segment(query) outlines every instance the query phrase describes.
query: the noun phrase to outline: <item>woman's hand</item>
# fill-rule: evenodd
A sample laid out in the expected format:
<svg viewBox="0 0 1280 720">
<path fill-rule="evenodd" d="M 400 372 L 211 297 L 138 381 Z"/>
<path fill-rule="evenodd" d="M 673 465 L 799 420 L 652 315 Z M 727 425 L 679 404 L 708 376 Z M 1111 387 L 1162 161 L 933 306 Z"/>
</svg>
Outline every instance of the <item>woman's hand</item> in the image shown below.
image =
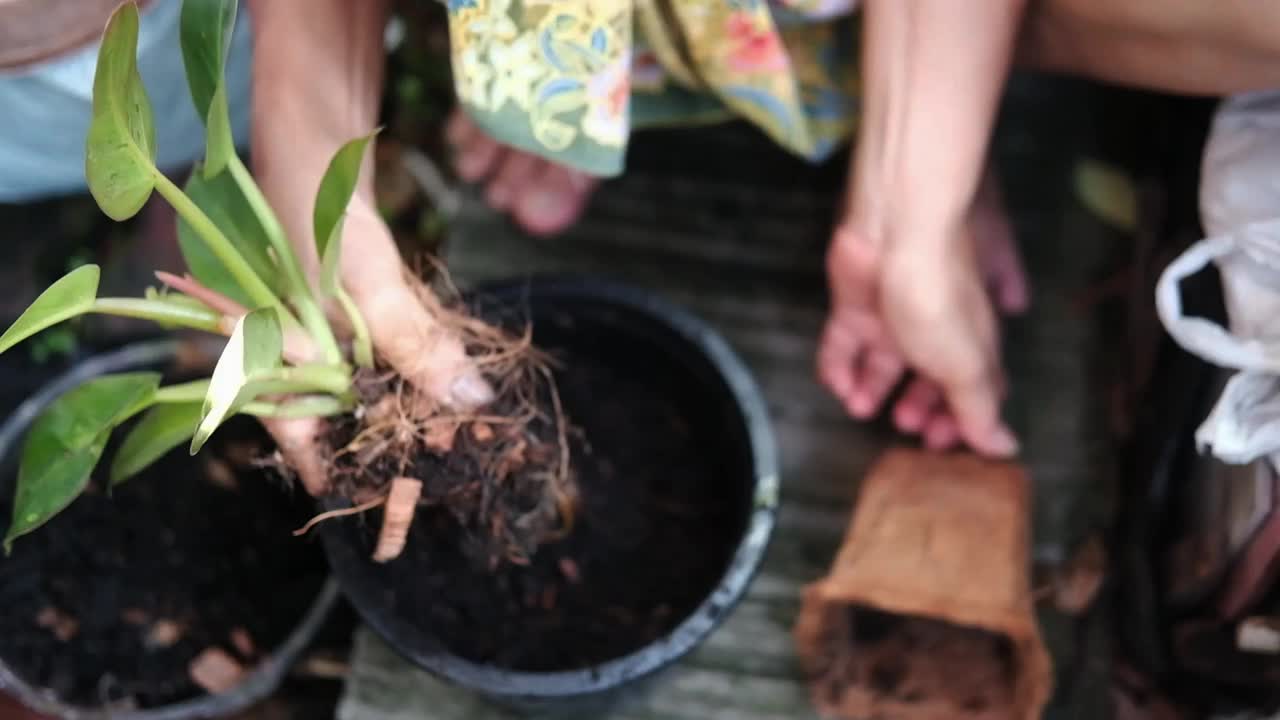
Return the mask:
<svg viewBox="0 0 1280 720">
<path fill-rule="evenodd" d="M 864 100 L 844 217 L 827 256 L 832 308 L 819 351 L 818 374 L 854 417 L 874 416 L 907 370 L 916 375 L 895 409 L 896 424 L 906 432 L 922 433 L 929 447 L 946 448 L 962 440 L 984 455 L 1009 456 L 1017 451 L 1016 441 L 998 412 L 1004 384 L 992 297 L 1007 311 L 1026 306 L 1027 294 L 1008 227 L 995 201 L 994 182 L 980 183 L 997 105 L 1007 74 L 1025 0 L 958 3 L 941 0 L 865 0 L 862 45 Z"/>
<path fill-rule="evenodd" d="M 377 121 L 385 61 L 382 36 L 388 13 L 387 0 L 257 0 L 250 5 L 255 25 L 252 149 L 255 176 L 308 272 L 313 276 L 319 266 L 311 226 L 315 195 L 330 159 L 343 143 L 372 131 Z M 492 391 L 468 356 L 460 339 L 441 323 L 410 281 L 391 234 L 374 209 L 372 154 L 370 150 L 344 224 L 341 280 L 365 319 L 377 354 L 431 401 L 463 410 L 480 406 L 492 399 Z M 315 442 L 323 424 L 315 420 L 271 421 L 268 426 L 290 465 L 313 495 L 327 492 L 328 476 Z"/>
<path fill-rule="evenodd" d="M 984 454 L 1007 457 L 1017 451 L 1016 439 L 999 417 L 1005 382 L 999 354 L 999 335 L 992 300 L 995 296 L 1004 311 L 1018 311 L 1026 306 L 1027 294 L 1015 256 L 1002 256 L 983 247 L 983 257 L 1006 260 L 1007 271 L 984 272 L 970 228 L 969 224 L 948 231 L 954 238 L 943 242 L 919 242 L 901 238 L 878 243 L 851 225 L 837 231 L 826 261 L 833 305 L 822 338 L 818 359 L 820 377 L 854 417 L 869 418 L 877 413 L 907 371 L 915 374 L 894 409 L 895 424 L 904 432 L 920 434 L 929 448 L 947 449 L 962 441 Z"/>
</svg>

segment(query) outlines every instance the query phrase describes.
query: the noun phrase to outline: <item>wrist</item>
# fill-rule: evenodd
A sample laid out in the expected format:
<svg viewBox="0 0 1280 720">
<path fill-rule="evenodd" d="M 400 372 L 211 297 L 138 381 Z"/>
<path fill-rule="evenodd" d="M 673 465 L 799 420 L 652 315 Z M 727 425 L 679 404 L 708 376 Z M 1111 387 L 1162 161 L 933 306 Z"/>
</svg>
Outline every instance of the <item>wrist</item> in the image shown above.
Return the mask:
<svg viewBox="0 0 1280 720">
<path fill-rule="evenodd" d="M 856 201 L 836 232 L 834 242 L 871 242 L 884 253 L 904 248 L 937 251 L 962 240 L 968 203 L 941 204 L 936 197 L 924 203 L 913 200 L 892 203 Z M 910 194 L 894 193 L 899 197 Z"/>
</svg>

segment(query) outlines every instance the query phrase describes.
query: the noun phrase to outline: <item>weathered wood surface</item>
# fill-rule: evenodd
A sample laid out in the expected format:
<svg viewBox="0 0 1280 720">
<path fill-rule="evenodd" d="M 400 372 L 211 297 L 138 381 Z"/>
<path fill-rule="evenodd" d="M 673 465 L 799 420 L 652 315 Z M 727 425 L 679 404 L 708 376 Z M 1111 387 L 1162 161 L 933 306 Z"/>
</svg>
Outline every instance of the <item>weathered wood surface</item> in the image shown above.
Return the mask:
<svg viewBox="0 0 1280 720">
<path fill-rule="evenodd" d="M 752 131 L 735 129 L 644 138 L 633 148 L 628 175 L 602 188 L 586 220 L 565 237 L 545 241 L 525 238 L 472 197 L 455 225 L 447 259 L 462 284 L 543 272 L 591 273 L 641 285 L 690 308 L 718 328 L 752 368 L 770 403 L 782 456 L 782 509 L 771 551 L 747 598 L 718 632 L 648 693 L 608 716 L 617 720 L 774 720 L 815 717 L 798 673 L 791 636 L 800 587 L 824 573 L 843 533 L 858 480 L 890 436 L 883 428 L 851 423 L 813 378 L 813 356 L 826 305 L 822 260 L 842 174 L 838 163 L 818 170 L 781 156 Z M 1096 308 L 1079 312 L 1072 303 L 1078 288 L 1110 273 L 1116 241 L 1069 200 L 1071 159 L 1082 149 L 1080 115 L 1058 108 L 1006 133 L 1000 162 L 1019 178 L 1007 189 L 1031 270 L 1039 285 L 1034 312 L 1011 327 L 1009 363 L 1015 385 L 1010 411 L 1022 434 L 1037 489 L 1037 555 L 1058 559 L 1104 515 L 1105 506 L 1092 501 L 1107 494 L 1111 472 L 1098 353 L 1105 341 Z M 360 633 L 341 720 L 502 718 L 504 714 L 405 665 L 368 632 Z M 1046 614 L 1044 630 L 1072 690 L 1051 715 L 1058 717 L 1105 718 L 1105 712 L 1092 704 L 1101 694 L 1079 690 L 1105 673 L 1105 652 L 1083 651 L 1080 638 L 1104 639 L 1069 619 Z M 1048 143 L 1036 140 L 1039 132 L 1075 133 Z"/>
</svg>

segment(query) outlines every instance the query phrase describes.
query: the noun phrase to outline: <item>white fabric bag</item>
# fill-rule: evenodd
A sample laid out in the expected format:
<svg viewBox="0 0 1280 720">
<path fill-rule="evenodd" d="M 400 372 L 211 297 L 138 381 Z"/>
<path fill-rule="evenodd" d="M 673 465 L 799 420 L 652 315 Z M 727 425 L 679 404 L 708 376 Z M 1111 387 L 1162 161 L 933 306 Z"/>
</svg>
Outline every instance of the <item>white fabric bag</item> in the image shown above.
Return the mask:
<svg viewBox="0 0 1280 720">
<path fill-rule="evenodd" d="M 1202 221 L 1208 237 L 1193 245 L 1164 271 L 1156 288 L 1157 311 L 1165 328 L 1183 348 L 1213 364 L 1237 370 L 1196 434 L 1197 446 L 1225 463 L 1244 464 L 1264 457 L 1280 469 L 1280 91 L 1240 95 L 1225 102 L 1216 113 L 1204 154 L 1200 200 Z M 1229 327 L 1184 314 L 1178 284 L 1213 262 L 1221 274 Z"/>
</svg>

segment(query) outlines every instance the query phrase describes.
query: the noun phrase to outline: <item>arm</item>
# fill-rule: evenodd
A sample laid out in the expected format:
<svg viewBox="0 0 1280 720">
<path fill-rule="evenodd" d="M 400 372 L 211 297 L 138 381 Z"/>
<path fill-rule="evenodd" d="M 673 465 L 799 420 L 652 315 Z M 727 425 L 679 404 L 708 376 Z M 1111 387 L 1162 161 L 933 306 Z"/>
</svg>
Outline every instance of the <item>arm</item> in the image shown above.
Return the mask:
<svg viewBox="0 0 1280 720">
<path fill-rule="evenodd" d="M 311 229 L 315 194 L 330 158 L 344 142 L 373 131 L 378 119 L 385 63 L 383 39 L 389 0 L 248 0 L 255 24 L 252 131 L 254 174 L 307 268 L 313 275 L 319 264 Z M 430 400 L 465 409 L 488 402 L 493 392 L 468 357 L 461 341 L 439 322 L 411 284 L 392 237 L 375 209 L 371 151 L 345 220 L 341 271 L 343 282 L 365 320 L 377 354 Z M 327 492 L 327 476 L 314 442 L 320 427 L 316 420 L 272 420 L 266 425 L 312 495 Z"/>
<path fill-rule="evenodd" d="M 863 110 L 846 209 L 826 258 L 832 305 L 819 351 L 818 370 L 823 381 L 854 416 L 866 418 L 877 413 L 905 371 L 917 375 L 895 409 L 895 420 L 902 431 L 921 434 L 931 447 L 947 447 L 961 439 L 985 454 L 1010 455 L 1017 443 L 998 415 L 1003 376 L 998 353 L 998 328 L 978 264 L 973 240 L 971 208 L 984 170 L 988 144 L 1025 0 L 992 0 L 970 4 L 946 0 L 867 0 L 863 25 Z"/>
<path fill-rule="evenodd" d="M 859 129 L 851 208 L 868 237 L 942 243 L 951 239 L 944 230 L 962 224 L 978 185 L 1001 93 L 1007 77 L 1025 0 L 992 0 L 971 3 L 948 0 L 867 0 L 863 25 L 864 112 Z"/>
<path fill-rule="evenodd" d="M 302 185 L 315 188 L 332 153 L 349 139 L 372 131 L 378 119 L 385 64 L 383 33 L 389 14 L 389 0 L 248 0 L 254 22 L 253 135 L 255 173 L 264 184 L 275 187 L 291 175 L 303 175 Z M 271 199 L 282 216 L 309 218 L 311 197 L 305 192 Z M 372 200 L 372 172 L 363 172 L 358 193 L 367 200 Z M 297 232 L 306 229 L 290 227 L 285 227 L 298 243 Z M 293 208 L 294 200 L 308 203 L 305 208 Z"/>
<path fill-rule="evenodd" d="M 312 205 L 319 182 L 332 155 L 344 142 L 373 130 L 378 120 L 385 66 L 384 33 L 389 11 L 389 0 L 249 0 L 256 31 L 255 40 L 252 137 L 255 174 L 301 256 L 313 272 L 318 263 L 311 231 Z M 380 355 L 419 390 L 446 404 L 465 408 L 488 402 L 492 392 L 467 356 L 461 342 L 437 321 L 406 277 L 406 272 L 390 232 L 375 210 L 371 151 L 344 225 L 343 280 L 368 325 L 373 344 Z"/>
</svg>

